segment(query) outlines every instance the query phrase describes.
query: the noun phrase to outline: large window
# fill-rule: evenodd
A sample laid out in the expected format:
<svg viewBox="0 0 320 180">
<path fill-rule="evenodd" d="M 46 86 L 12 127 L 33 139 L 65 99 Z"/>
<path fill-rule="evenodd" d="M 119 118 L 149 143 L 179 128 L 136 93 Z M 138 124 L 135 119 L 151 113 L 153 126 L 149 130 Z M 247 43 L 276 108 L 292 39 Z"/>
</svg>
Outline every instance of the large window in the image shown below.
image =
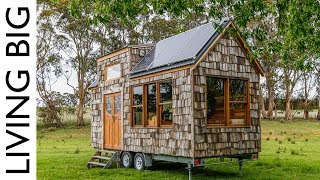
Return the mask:
<svg viewBox="0 0 320 180">
<path fill-rule="evenodd" d="M 166 126 L 172 126 L 172 81 L 164 81 L 161 82 L 146 84 L 132 87 L 132 122 L 133 126 L 145 126 L 149 127 Z"/>
<path fill-rule="evenodd" d="M 207 80 L 207 124 L 210 125 L 225 126 L 223 125 L 232 126 L 244 126 L 248 125 L 250 109 L 249 110 L 248 84 L 248 80 L 239 79 L 223 78 L 208 77 Z"/>
<path fill-rule="evenodd" d="M 121 77 L 121 68 L 120 64 L 114 64 L 116 65 L 108 66 L 105 68 L 105 79 L 106 81 L 119 78 Z"/>
</svg>

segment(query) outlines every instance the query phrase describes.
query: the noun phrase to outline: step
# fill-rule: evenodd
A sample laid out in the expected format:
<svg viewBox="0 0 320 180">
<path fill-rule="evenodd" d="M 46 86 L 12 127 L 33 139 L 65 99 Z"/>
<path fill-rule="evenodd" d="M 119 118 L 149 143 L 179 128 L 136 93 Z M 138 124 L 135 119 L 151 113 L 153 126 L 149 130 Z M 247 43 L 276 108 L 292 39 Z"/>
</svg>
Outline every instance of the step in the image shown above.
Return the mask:
<svg viewBox="0 0 320 180">
<path fill-rule="evenodd" d="M 106 164 L 97 162 L 87 162 L 87 164 L 90 164 L 104 167 L 105 165 L 106 167 Z"/>
<path fill-rule="evenodd" d="M 110 157 L 102 156 L 93 156 L 93 158 L 97 159 L 101 159 L 110 160 L 111 158 Z"/>
<path fill-rule="evenodd" d="M 113 150 L 98 150 L 98 152 L 109 153 L 113 154 L 119 151 Z"/>
</svg>

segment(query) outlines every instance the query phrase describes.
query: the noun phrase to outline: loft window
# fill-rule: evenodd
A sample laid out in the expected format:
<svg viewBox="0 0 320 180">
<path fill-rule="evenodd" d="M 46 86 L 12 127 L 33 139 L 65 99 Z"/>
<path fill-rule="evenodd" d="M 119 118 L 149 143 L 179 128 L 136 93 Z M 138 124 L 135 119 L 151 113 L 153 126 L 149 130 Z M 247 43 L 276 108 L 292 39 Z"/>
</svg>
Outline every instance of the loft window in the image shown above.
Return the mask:
<svg viewBox="0 0 320 180">
<path fill-rule="evenodd" d="M 249 110 L 248 84 L 248 80 L 237 79 L 208 77 L 207 80 L 207 125 L 228 126 L 243 126 L 248 125 L 249 114 L 250 108 Z"/>
<path fill-rule="evenodd" d="M 106 81 L 119 78 L 121 77 L 121 68 L 120 64 L 116 64 L 114 65 L 108 66 L 106 67 L 105 78 Z"/>
<path fill-rule="evenodd" d="M 132 89 L 132 106 L 131 110 L 132 114 L 132 126 L 146 126 L 151 127 L 164 126 L 168 126 L 172 125 L 172 81 L 163 81 L 161 82 L 151 83 L 138 86 L 134 86 L 130 89 Z"/>
</svg>

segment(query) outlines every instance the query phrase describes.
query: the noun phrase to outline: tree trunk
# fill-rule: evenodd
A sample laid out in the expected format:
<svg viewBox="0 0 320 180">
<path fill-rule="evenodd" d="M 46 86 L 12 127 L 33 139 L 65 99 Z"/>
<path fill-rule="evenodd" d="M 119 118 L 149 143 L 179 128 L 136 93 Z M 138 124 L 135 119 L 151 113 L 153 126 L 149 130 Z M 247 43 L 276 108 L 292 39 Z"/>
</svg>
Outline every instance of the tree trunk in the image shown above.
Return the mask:
<svg viewBox="0 0 320 180">
<path fill-rule="evenodd" d="M 285 69 L 285 106 L 286 104 L 285 119 L 287 121 L 292 121 L 291 107 L 290 104 L 291 99 L 290 90 L 290 84 L 289 73 L 287 69 Z"/>
<path fill-rule="evenodd" d="M 78 83 L 78 88 L 79 86 L 78 91 L 79 101 L 77 111 L 77 125 L 80 126 L 84 126 L 84 118 L 83 120 L 84 109 L 85 95 L 84 84 L 83 80 L 82 80 L 84 76 L 83 74 L 79 74 L 78 79 L 79 80 Z"/>
<path fill-rule="evenodd" d="M 318 96 L 318 110 L 317 119 L 320 120 L 320 93 Z"/>
<path fill-rule="evenodd" d="M 266 83 L 268 94 L 268 110 L 266 116 L 267 114 L 267 118 L 271 119 L 275 118 L 273 117 L 274 105 L 274 85 L 271 75 L 271 71 L 269 66 L 267 69 L 266 67 Z"/>
<path fill-rule="evenodd" d="M 309 115 L 308 100 L 308 88 L 306 72 L 305 71 L 303 75 L 304 81 L 304 106 L 303 104 L 304 110 L 304 119 L 309 119 Z"/>
<path fill-rule="evenodd" d="M 318 110 L 317 119 L 320 120 L 320 77 L 318 72 Z"/>
<path fill-rule="evenodd" d="M 267 113 L 265 109 L 264 101 L 262 93 L 262 89 L 260 85 L 259 86 L 259 99 L 261 112 L 262 116 L 264 119 L 268 118 L 267 115 Z"/>
<path fill-rule="evenodd" d="M 84 126 L 83 114 L 84 110 L 83 112 L 84 109 L 83 104 L 83 101 L 82 104 L 80 99 L 79 104 L 77 110 L 77 125 L 80 126 Z"/>
</svg>

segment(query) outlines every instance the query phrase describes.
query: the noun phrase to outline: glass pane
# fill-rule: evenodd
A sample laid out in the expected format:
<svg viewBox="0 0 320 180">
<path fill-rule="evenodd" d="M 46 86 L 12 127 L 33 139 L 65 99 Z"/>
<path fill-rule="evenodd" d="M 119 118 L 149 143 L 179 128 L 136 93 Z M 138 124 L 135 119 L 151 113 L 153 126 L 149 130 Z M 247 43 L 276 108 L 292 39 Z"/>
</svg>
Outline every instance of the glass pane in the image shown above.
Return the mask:
<svg viewBox="0 0 320 180">
<path fill-rule="evenodd" d="M 246 84 L 247 84 L 245 80 L 231 79 L 230 80 L 230 101 L 246 101 Z"/>
<path fill-rule="evenodd" d="M 143 90 L 143 86 L 136 86 L 138 87 L 133 87 L 133 105 L 142 105 L 142 98 Z"/>
<path fill-rule="evenodd" d="M 172 82 L 170 81 L 166 81 L 168 82 L 161 82 L 160 85 L 160 101 L 163 102 L 171 102 L 172 100 Z"/>
<path fill-rule="evenodd" d="M 150 125 L 156 125 L 156 118 L 157 120 L 156 111 L 156 84 L 151 84 L 147 86 L 148 90 L 147 99 L 147 117 L 148 119 L 147 124 Z"/>
<path fill-rule="evenodd" d="M 209 77 L 208 79 L 207 77 L 207 123 L 210 124 L 225 124 L 225 119 L 224 98 L 224 81 L 223 79 L 213 78 Z"/>
<path fill-rule="evenodd" d="M 118 78 L 121 76 L 121 69 L 120 64 L 118 64 L 111 66 L 107 67 L 107 80 Z"/>
<path fill-rule="evenodd" d="M 121 100 L 120 96 L 116 96 L 115 95 L 114 100 L 115 114 L 120 112 L 121 110 Z"/>
<path fill-rule="evenodd" d="M 108 114 L 112 114 L 112 104 L 111 97 L 106 97 L 106 111 Z"/>
<path fill-rule="evenodd" d="M 164 104 L 166 105 L 162 105 L 160 106 L 161 118 L 161 125 L 171 125 L 172 123 L 172 104 Z"/>
<path fill-rule="evenodd" d="M 245 124 L 246 114 L 246 104 L 244 103 L 230 103 L 230 124 Z"/>
<path fill-rule="evenodd" d="M 134 125 L 142 125 L 142 120 L 143 116 L 142 111 L 142 107 L 134 107 L 133 110 L 133 115 Z"/>
</svg>

